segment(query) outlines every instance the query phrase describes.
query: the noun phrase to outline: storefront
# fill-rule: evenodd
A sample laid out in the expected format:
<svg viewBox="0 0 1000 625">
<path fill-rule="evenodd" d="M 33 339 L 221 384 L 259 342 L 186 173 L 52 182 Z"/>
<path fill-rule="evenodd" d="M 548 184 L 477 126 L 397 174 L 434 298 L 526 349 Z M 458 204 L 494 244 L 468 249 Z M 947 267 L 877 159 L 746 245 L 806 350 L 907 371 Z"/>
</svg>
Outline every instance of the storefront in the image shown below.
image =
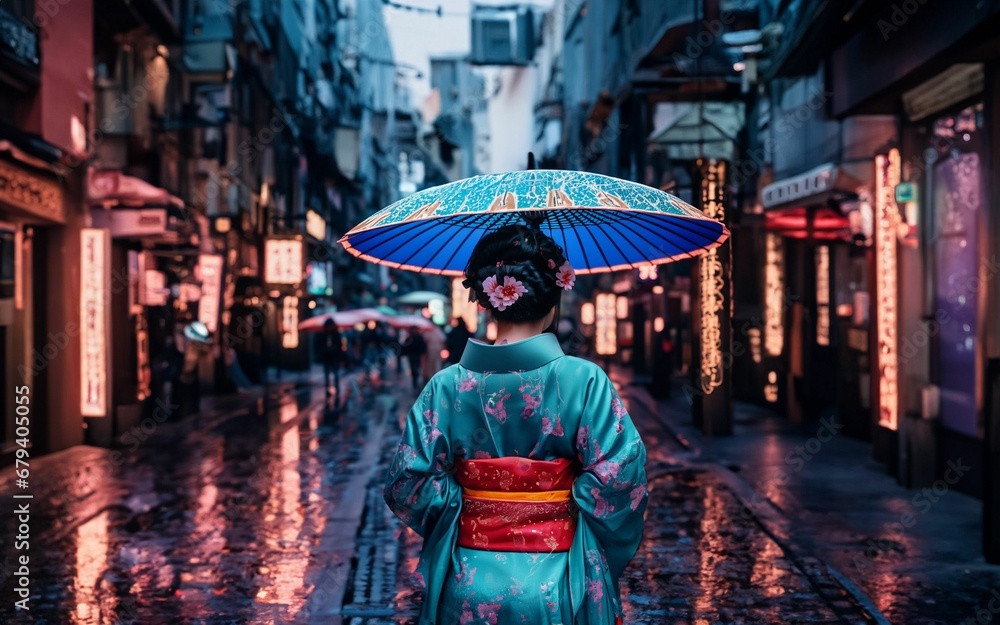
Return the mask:
<svg viewBox="0 0 1000 625">
<path fill-rule="evenodd" d="M 868 286 L 866 224 L 872 221 L 866 199 L 870 176 L 868 163 L 830 164 L 769 184 L 761 190 L 761 203 L 764 209 L 764 243 L 762 269 L 763 309 L 759 336 L 749 337 L 752 359 L 763 368 L 764 399 L 795 421 L 816 419 L 835 411 L 851 435 L 866 439 L 871 436 L 871 422 L 866 416 L 870 379 L 863 373 L 868 371 Z"/>
<path fill-rule="evenodd" d="M 908 121 L 907 140 L 902 147 L 900 177 L 906 197 L 895 193 L 900 224 L 900 255 L 913 254 L 908 269 L 922 268 L 923 282 L 908 286 L 921 297 L 910 300 L 920 319 L 904 318 L 897 344 L 901 373 L 909 375 L 910 386 L 901 385 L 898 405 L 904 431 L 909 423 L 905 472 L 906 482 L 918 486 L 934 478 L 933 467 L 948 458 L 965 458 L 975 468 L 957 489 L 979 496 L 983 489 L 982 472 L 985 420 L 986 361 L 985 348 L 990 325 L 986 313 L 988 286 L 998 269 L 990 261 L 987 173 L 987 140 L 982 92 L 952 106 Z M 904 288 L 900 288 L 899 299 L 908 298 Z M 918 85 L 910 94 L 922 92 L 926 88 Z M 922 428 L 932 432 L 920 439 Z M 983 70 L 979 64 L 980 85 Z"/>
<path fill-rule="evenodd" d="M 163 404 L 162 380 L 153 373 L 164 368 L 161 363 L 175 356 L 163 351 L 177 348 L 164 341 L 164 324 L 173 325 L 169 307 L 172 302 L 164 258 L 180 258 L 182 267 L 193 265 L 197 227 L 185 219 L 183 202 L 163 189 L 117 171 L 91 172 L 88 189 L 91 226 L 84 234 L 88 237 L 81 286 L 81 297 L 94 304 L 95 318 L 83 326 L 91 349 L 85 350 L 84 357 L 91 361 L 85 374 L 94 378 L 91 384 L 103 386 L 102 400 L 93 402 L 83 414 L 88 418 L 89 440 L 92 444 L 109 444 L 151 416 L 162 422 L 170 417 L 168 404 Z M 151 400 L 154 394 L 161 399 L 161 405 L 153 406 Z M 116 331 L 100 332 L 102 326 Z"/>
<path fill-rule="evenodd" d="M 1000 21 L 1000 5 L 984 4 L 973 11 L 957 11 L 952 5 L 927 3 L 894 35 L 891 47 L 873 19 L 830 54 L 831 113 L 840 116 L 862 112 L 899 115 L 898 172 L 893 172 L 893 148 L 878 153 L 897 183 L 887 179 L 882 204 L 897 212 L 895 227 L 898 318 L 896 336 L 882 338 L 895 344 L 896 381 L 883 388 L 896 393 L 895 401 L 877 398 L 882 411 L 900 427 L 897 472 L 907 486 L 921 487 L 943 476 L 947 461 L 959 458 L 972 469 L 951 487 L 984 499 L 984 554 L 989 562 L 1000 562 L 1000 330 L 1000 287 L 995 260 L 1000 243 L 1000 198 L 993 175 L 1000 146 L 1000 70 L 995 58 L 996 31 Z"/>
<path fill-rule="evenodd" d="M 14 444 L 13 395 L 16 386 L 29 386 L 35 416 L 32 444 L 38 449 L 51 449 L 66 446 L 80 436 L 79 424 L 74 428 L 60 428 L 61 419 L 45 419 L 53 407 L 47 397 L 39 395 L 53 375 L 69 374 L 64 368 L 76 345 L 74 341 L 78 328 L 71 317 L 59 320 L 48 314 L 55 287 L 49 291 L 45 277 L 51 267 L 49 261 L 62 258 L 50 251 L 53 235 L 61 234 L 67 219 L 66 208 L 68 190 L 58 180 L 56 171 L 48 164 L 25 153 L 7 142 L 0 140 L 0 385 L 0 403 L 3 407 L 4 420 L 0 432 L 0 451 L 9 451 Z M 62 379 L 65 388 L 72 389 L 77 376 L 65 375 Z"/>
</svg>

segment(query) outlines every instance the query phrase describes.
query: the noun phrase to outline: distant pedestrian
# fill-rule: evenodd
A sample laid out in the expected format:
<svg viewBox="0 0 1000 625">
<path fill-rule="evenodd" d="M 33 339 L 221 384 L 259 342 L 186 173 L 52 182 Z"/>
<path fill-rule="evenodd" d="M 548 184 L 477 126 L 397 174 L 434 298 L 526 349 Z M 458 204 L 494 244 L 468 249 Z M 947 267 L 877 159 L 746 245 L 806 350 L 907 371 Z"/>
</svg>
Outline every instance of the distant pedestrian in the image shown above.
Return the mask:
<svg viewBox="0 0 1000 625">
<path fill-rule="evenodd" d="M 448 362 L 452 364 L 460 361 L 469 340 L 472 336 L 464 319 L 457 318 L 453 320 L 451 329 L 446 339 L 446 347 L 448 351 Z"/>
<path fill-rule="evenodd" d="M 421 333 L 426 345 L 426 357 L 423 364 L 423 379 L 429 379 L 442 369 L 442 353 L 445 348 L 445 342 L 446 338 L 444 333 L 438 326 L 434 325 Z"/>
<path fill-rule="evenodd" d="M 324 370 L 324 382 L 326 389 L 326 395 L 329 399 L 332 394 L 330 380 L 332 374 L 333 380 L 333 387 L 339 393 L 339 376 L 344 357 L 343 344 L 341 334 L 334 320 L 328 318 L 324 324 L 322 333 L 318 339 L 319 343 L 318 347 L 320 361 Z"/>
<path fill-rule="evenodd" d="M 403 354 L 406 356 L 410 370 L 414 389 L 418 389 L 420 386 L 424 359 L 427 353 L 427 345 L 418 327 L 414 326 L 409 329 L 408 335 L 403 344 Z"/>
<path fill-rule="evenodd" d="M 198 371 L 198 366 L 201 358 L 211 350 L 211 335 L 206 326 L 201 321 L 194 321 L 184 326 L 181 332 L 182 342 L 177 345 L 183 355 L 183 360 L 178 376 L 177 392 L 179 409 L 179 417 L 187 416 L 198 411 L 200 407 L 200 390 Z"/>
</svg>

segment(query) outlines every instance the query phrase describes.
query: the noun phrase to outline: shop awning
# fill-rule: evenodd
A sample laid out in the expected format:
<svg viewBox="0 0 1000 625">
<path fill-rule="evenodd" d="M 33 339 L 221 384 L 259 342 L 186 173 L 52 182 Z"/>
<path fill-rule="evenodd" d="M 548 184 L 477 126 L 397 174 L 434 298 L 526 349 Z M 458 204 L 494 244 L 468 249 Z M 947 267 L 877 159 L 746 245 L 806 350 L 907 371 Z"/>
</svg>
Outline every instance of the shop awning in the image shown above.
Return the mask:
<svg viewBox="0 0 1000 625">
<path fill-rule="evenodd" d="M 833 208 L 826 207 L 810 209 L 803 207 L 795 207 L 765 212 L 765 229 L 785 237 L 799 239 L 807 239 L 819 241 L 850 241 L 851 237 L 849 218 Z M 812 221 L 811 227 L 809 221 L 811 217 Z"/>
<path fill-rule="evenodd" d="M 649 142 L 662 146 L 668 157 L 678 160 L 694 160 L 698 158 L 710 158 L 734 161 L 737 136 L 744 123 L 744 111 L 742 103 L 720 102 L 700 103 L 662 103 L 657 106 L 654 122 L 654 129 L 649 138 Z"/>
<path fill-rule="evenodd" d="M 97 171 L 92 173 L 88 182 L 88 201 L 92 207 L 115 208 L 119 207 L 130 208 L 156 207 L 165 208 L 171 207 L 183 208 L 185 202 L 163 189 L 138 178 L 122 174 L 120 171 Z"/>
<path fill-rule="evenodd" d="M 841 196 L 856 196 L 860 188 L 870 187 L 874 168 L 869 160 L 864 162 L 839 164 L 828 163 L 798 175 L 776 181 L 764 187 L 761 192 L 761 204 L 765 210 L 824 204 L 829 200 Z"/>
</svg>

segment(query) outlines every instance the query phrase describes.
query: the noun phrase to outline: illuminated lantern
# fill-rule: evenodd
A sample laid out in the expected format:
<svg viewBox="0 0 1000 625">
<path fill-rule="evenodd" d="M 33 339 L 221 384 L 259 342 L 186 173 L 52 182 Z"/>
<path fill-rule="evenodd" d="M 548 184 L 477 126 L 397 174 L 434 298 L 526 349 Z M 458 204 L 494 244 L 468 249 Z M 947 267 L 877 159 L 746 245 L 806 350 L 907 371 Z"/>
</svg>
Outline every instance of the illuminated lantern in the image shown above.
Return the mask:
<svg viewBox="0 0 1000 625">
<path fill-rule="evenodd" d="M 606 356 L 615 354 L 617 350 L 617 339 L 616 296 L 612 293 L 597 294 L 596 303 L 596 326 L 595 347 L 597 354 Z"/>
<path fill-rule="evenodd" d="M 767 384 L 765 385 L 764 392 L 766 401 L 773 403 L 778 402 L 778 394 L 777 375 L 775 371 L 769 371 Z"/>
<path fill-rule="evenodd" d="M 818 246 L 815 251 L 816 275 L 816 292 L 817 312 L 816 339 L 818 345 L 826 346 L 830 345 L 830 294 L 831 290 L 829 277 L 830 267 L 830 248 L 826 246 Z"/>
<path fill-rule="evenodd" d="M 622 320 L 628 319 L 629 313 L 629 304 L 627 296 L 618 296 L 616 300 L 616 315 L 617 319 Z"/>
<path fill-rule="evenodd" d="M 595 308 L 594 304 L 590 302 L 587 302 L 581 305 L 580 318 L 582 324 L 587 325 L 592 325 L 595 321 Z"/>
<path fill-rule="evenodd" d="M 201 296 L 199 300 L 199 320 L 213 333 L 217 331 L 222 290 L 223 256 L 204 254 L 199 256 L 198 266 L 201 279 Z"/>
<path fill-rule="evenodd" d="M 301 238 L 270 238 L 265 241 L 265 259 L 264 282 L 270 285 L 295 285 L 303 282 L 305 271 L 304 244 Z"/>
<path fill-rule="evenodd" d="M 768 233 L 766 237 L 765 278 L 765 326 L 764 343 L 766 353 L 770 356 L 780 356 L 783 350 L 784 332 L 783 323 L 784 301 L 784 269 L 783 240 L 778 234 Z"/>
<path fill-rule="evenodd" d="M 284 348 L 291 349 L 298 347 L 299 343 L 298 324 L 299 326 L 298 301 L 298 297 L 292 296 L 283 297 L 282 320 L 283 325 L 282 332 L 282 345 Z"/>
</svg>

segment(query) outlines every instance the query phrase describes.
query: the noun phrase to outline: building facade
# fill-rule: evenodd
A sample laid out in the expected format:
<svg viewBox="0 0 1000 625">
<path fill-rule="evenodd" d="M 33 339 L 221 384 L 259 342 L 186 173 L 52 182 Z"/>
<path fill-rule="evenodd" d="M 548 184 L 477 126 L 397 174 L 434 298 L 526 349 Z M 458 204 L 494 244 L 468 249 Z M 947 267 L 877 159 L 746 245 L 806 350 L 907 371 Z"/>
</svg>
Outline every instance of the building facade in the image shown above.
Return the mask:
<svg viewBox="0 0 1000 625">
<path fill-rule="evenodd" d="M 653 280 L 638 274 L 599 285 L 597 289 L 630 297 L 618 328 L 619 349 L 640 375 L 667 367 L 686 376 L 695 420 L 714 433 L 727 432 L 728 414 L 708 391 L 721 371 L 723 397 L 762 403 L 797 423 L 834 415 L 849 434 L 871 442 L 873 455 L 908 488 L 925 486 L 942 476 L 949 460 L 972 462 L 974 475 L 955 487 L 984 500 L 985 555 L 1000 560 L 1000 417 L 997 409 L 998 301 L 996 266 L 998 214 L 989 175 L 996 153 L 996 5 L 987 2 L 960 12 L 937 4 L 861 2 L 849 6 L 805 1 L 594 2 L 558 1 L 544 20 L 543 82 L 535 117 L 537 145 L 547 166 L 599 171 L 656 186 L 704 208 L 723 204 L 731 231 L 731 282 L 720 344 L 724 362 L 705 364 L 703 263 L 676 264 L 660 270 Z M 713 171 L 722 176 L 723 197 L 705 195 Z M 657 351 L 672 348 L 666 360 Z"/>
<path fill-rule="evenodd" d="M 403 83 L 395 67 L 379 0 L 296 0 L 292 2 L 120 2 L 116 0 L 47 4 L 26 0 L 1 5 L 0 80 L 0 357 L 4 386 L 0 399 L 5 407 L 0 446 L 9 454 L 16 444 L 13 388 L 29 386 L 33 402 L 32 444 L 38 454 L 80 444 L 115 445 L 138 426 L 183 416 L 181 400 L 235 389 L 234 365 L 253 383 L 266 382 L 269 368 L 303 370 L 311 364 L 311 346 L 296 324 L 314 311 L 376 299 L 394 282 L 387 272 L 360 265 L 335 242 L 349 227 L 400 195 L 398 143 L 416 134 Z M 208 329 L 206 346 L 188 354 L 191 324 L 198 320 Z M 179 394 L 176 381 L 182 368 L 195 379 Z"/>
</svg>

